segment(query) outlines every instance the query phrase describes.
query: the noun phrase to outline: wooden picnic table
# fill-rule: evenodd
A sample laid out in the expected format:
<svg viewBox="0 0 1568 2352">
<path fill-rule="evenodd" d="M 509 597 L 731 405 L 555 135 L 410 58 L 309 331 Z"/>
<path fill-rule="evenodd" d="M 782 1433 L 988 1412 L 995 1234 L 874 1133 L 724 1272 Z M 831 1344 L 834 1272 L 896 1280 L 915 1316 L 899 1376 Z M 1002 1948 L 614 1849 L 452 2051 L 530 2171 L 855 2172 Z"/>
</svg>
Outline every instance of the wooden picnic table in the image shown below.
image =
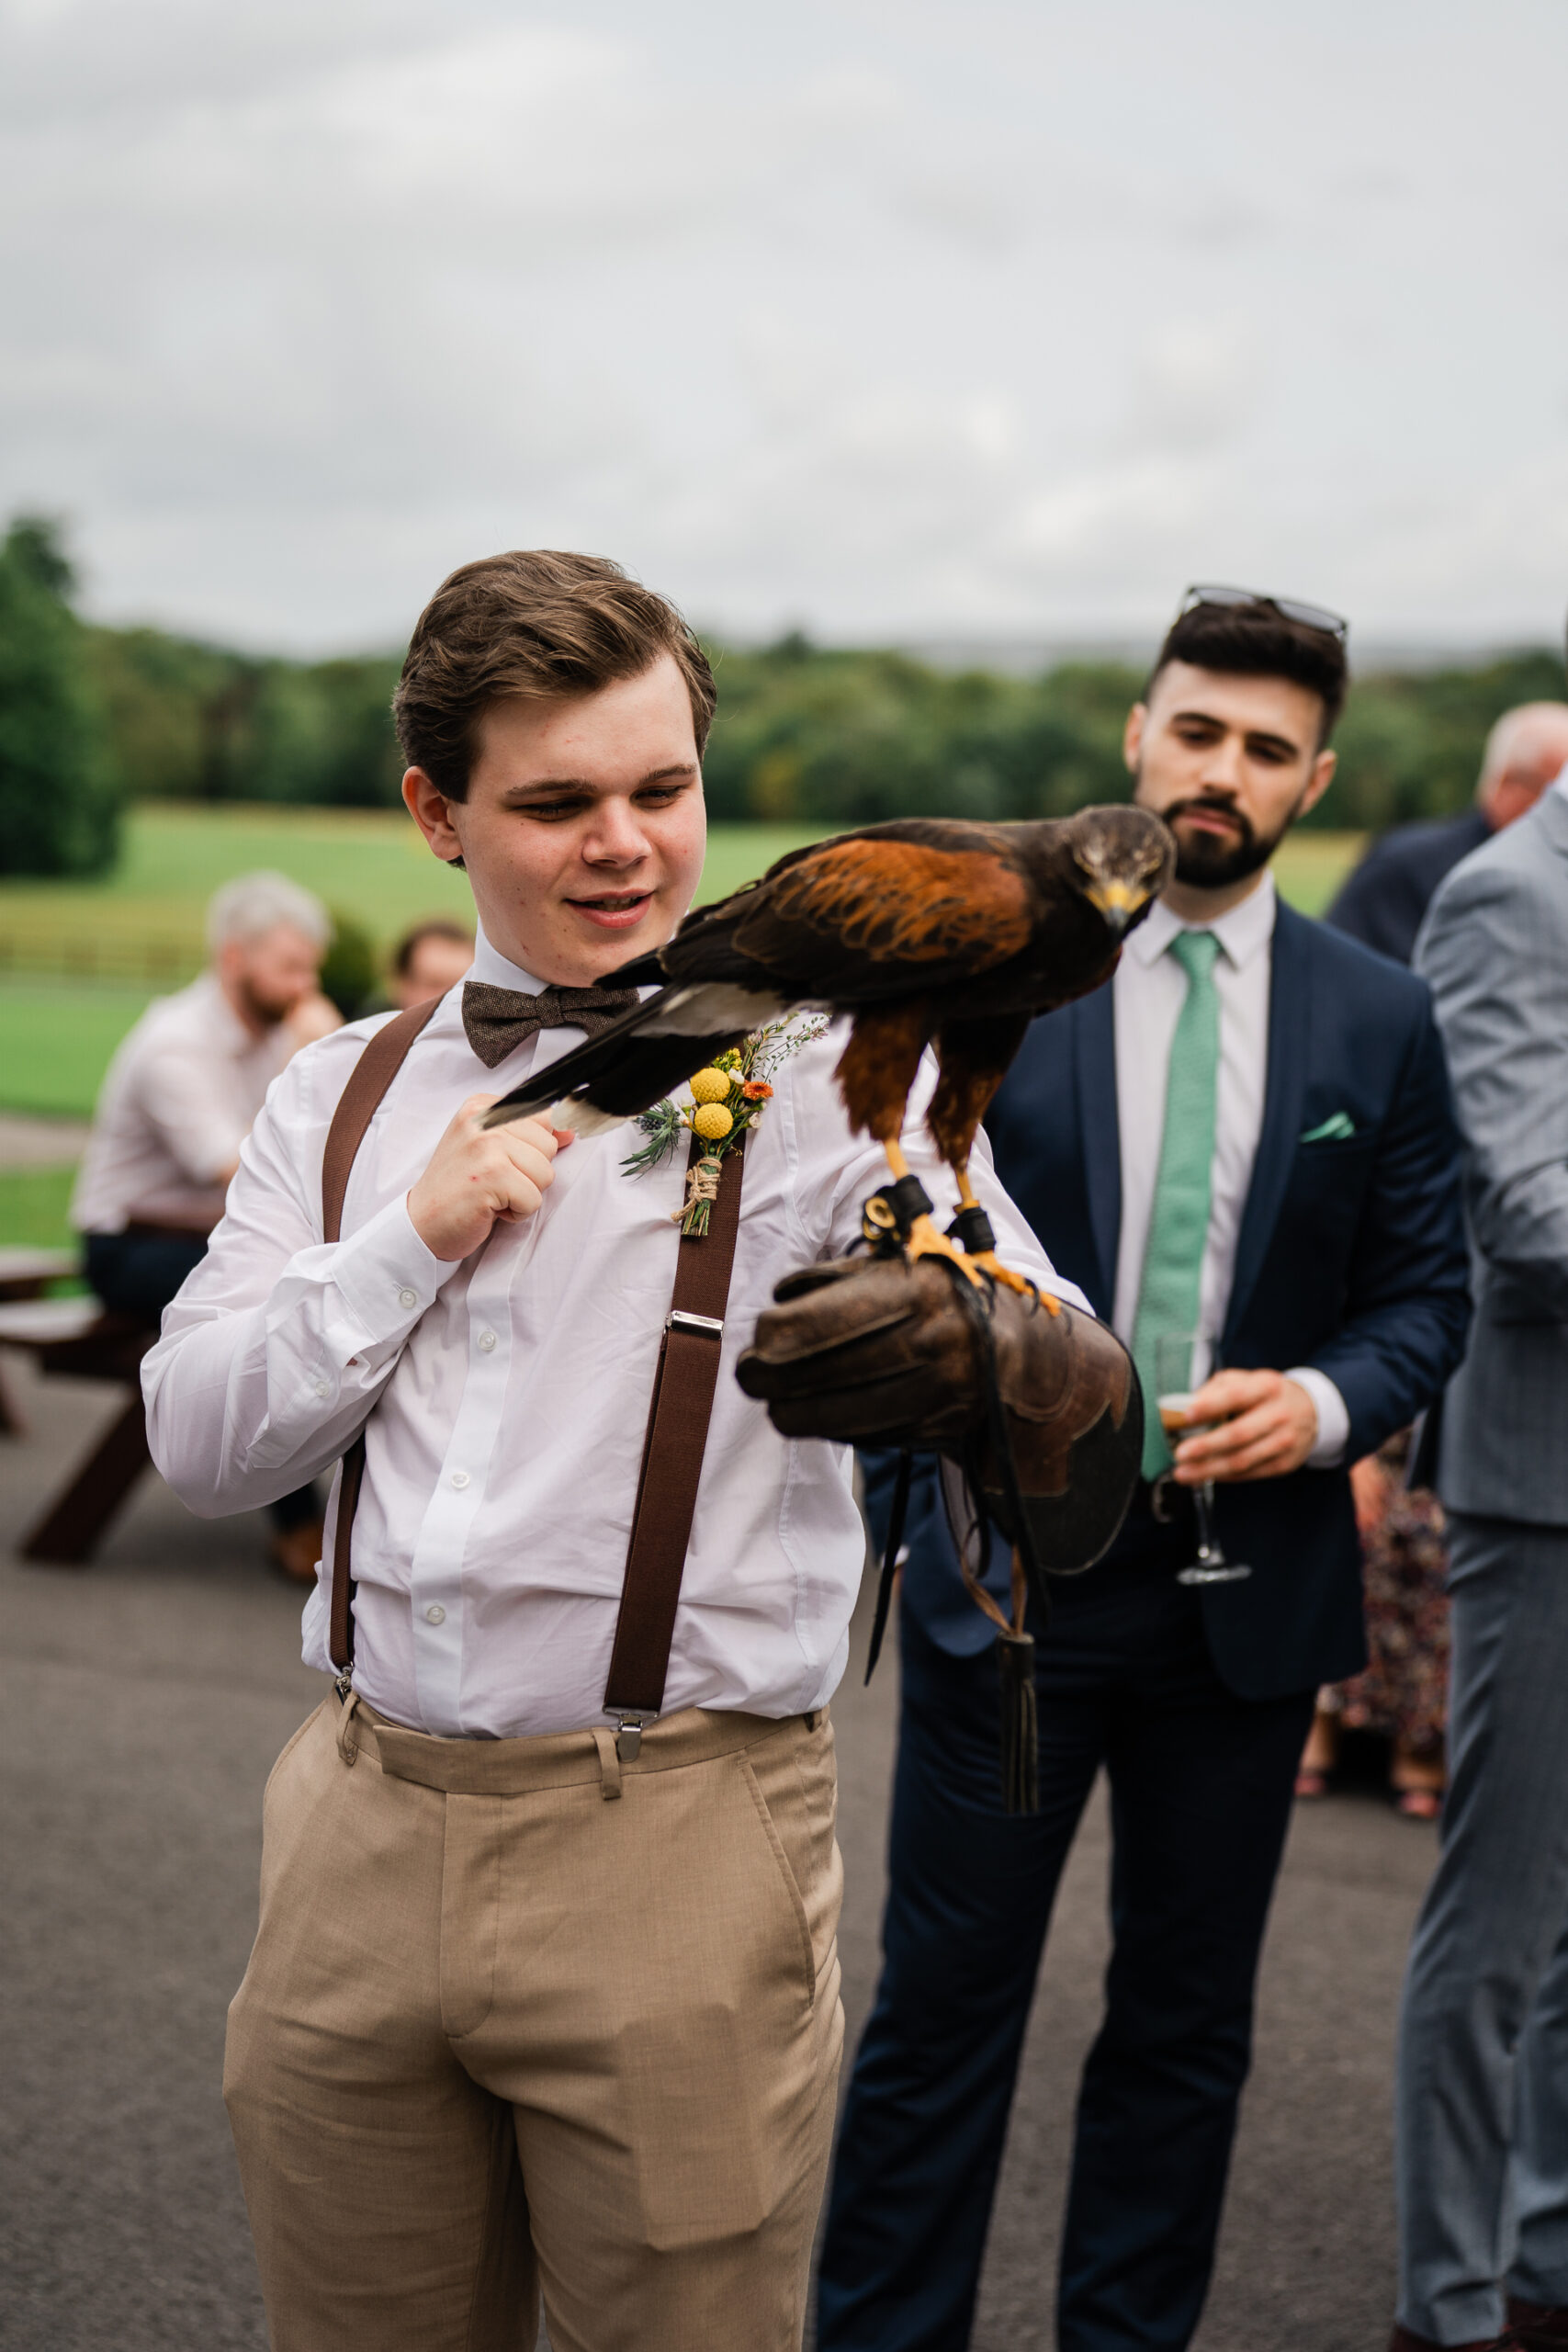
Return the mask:
<svg viewBox="0 0 1568 2352">
<path fill-rule="evenodd" d="M 74 1251 L 0 1249 L 0 1346 L 29 1353 L 44 1375 L 106 1380 L 129 1391 L 122 1410 L 20 1544 L 21 1556 L 44 1565 L 85 1565 L 150 1459 L 139 1371 L 142 1358 L 159 1337 L 157 1326 L 107 1312 L 95 1296 L 51 1298 L 43 1295 L 51 1283 L 81 1271 Z M 222 1213 L 222 1193 L 192 1191 L 162 1194 L 136 1204 L 127 1228 L 145 1232 L 206 1236 Z M 13 1402 L 0 1385 L 0 1430 L 19 1437 L 26 1428 Z"/>
<path fill-rule="evenodd" d="M 0 1247 L 0 1301 L 29 1300 L 40 1296 L 51 1283 L 79 1273 L 79 1258 L 73 1250 L 19 1247 Z"/>
</svg>

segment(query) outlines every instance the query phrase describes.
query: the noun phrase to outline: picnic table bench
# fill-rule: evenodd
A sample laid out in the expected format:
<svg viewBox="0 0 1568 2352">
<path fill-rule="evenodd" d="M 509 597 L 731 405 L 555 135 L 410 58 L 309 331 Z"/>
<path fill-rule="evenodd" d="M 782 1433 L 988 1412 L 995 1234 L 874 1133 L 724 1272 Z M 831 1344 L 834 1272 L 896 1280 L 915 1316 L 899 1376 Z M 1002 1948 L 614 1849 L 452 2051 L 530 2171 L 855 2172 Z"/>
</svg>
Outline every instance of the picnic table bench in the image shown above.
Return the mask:
<svg viewBox="0 0 1568 2352">
<path fill-rule="evenodd" d="M 70 1250 L 0 1249 L 0 1346 L 30 1353 L 42 1374 L 116 1383 L 130 1391 L 121 1411 L 18 1546 L 23 1558 L 48 1565 L 85 1565 L 150 1460 L 140 1378 L 141 1361 L 159 1337 L 157 1325 L 107 1312 L 95 1296 L 51 1298 L 43 1295 L 51 1283 L 80 1272 L 77 1255 Z M 129 1229 L 187 1236 L 209 1233 L 222 1209 L 221 1193 L 163 1193 L 138 1205 Z M 0 1431 L 23 1435 L 26 1423 L 0 1385 Z"/>
</svg>

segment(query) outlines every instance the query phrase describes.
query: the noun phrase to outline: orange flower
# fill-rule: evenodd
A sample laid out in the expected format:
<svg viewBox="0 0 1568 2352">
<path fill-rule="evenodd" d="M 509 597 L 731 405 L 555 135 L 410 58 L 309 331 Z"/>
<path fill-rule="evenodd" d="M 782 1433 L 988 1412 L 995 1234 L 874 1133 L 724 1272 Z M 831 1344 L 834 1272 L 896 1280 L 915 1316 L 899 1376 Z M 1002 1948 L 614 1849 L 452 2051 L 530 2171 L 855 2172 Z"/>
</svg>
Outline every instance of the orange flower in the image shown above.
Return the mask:
<svg viewBox="0 0 1568 2352">
<path fill-rule="evenodd" d="M 751 1102 L 761 1102 L 771 1098 L 773 1092 L 772 1086 L 764 1081 L 752 1080 L 742 1082 L 741 1092 L 746 1100 Z"/>
</svg>

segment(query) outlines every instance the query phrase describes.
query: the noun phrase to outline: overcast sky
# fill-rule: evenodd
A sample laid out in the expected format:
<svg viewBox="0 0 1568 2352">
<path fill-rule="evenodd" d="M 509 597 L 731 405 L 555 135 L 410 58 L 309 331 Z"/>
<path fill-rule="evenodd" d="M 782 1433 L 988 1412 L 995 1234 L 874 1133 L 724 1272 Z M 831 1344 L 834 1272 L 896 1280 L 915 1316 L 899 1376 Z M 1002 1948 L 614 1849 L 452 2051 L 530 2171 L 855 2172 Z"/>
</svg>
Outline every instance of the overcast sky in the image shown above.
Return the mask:
<svg viewBox="0 0 1568 2352">
<path fill-rule="evenodd" d="M 1559 637 L 1568 592 L 1568 15 L 1566 0 L 0 0 L 0 511 L 38 505 L 70 516 L 94 611 L 276 649 L 333 651 L 396 642 L 446 570 L 503 545 L 576 546 L 615 555 L 706 625 L 752 636 L 797 622 L 836 639 L 1134 637 L 1156 630 L 1190 579 L 1231 580 L 1337 605 L 1364 639 L 1468 643 Z"/>
</svg>

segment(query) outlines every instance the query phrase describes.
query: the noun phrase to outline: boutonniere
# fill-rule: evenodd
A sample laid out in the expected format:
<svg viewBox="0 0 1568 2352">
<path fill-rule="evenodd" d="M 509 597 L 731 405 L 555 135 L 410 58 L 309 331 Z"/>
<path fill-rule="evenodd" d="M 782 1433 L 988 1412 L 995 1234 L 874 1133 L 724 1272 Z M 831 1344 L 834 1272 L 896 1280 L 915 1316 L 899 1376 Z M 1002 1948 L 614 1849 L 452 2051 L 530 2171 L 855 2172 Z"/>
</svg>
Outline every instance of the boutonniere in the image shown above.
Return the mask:
<svg viewBox="0 0 1568 2352">
<path fill-rule="evenodd" d="M 672 1152 L 682 1134 L 694 1134 L 705 1145 L 701 1156 L 688 1168 L 686 1198 L 672 1217 L 686 1237 L 700 1238 L 706 1234 L 723 1159 L 740 1143 L 748 1128 L 756 1124 L 773 1094 L 773 1077 L 784 1061 L 825 1032 L 829 1023 L 820 1017 L 799 1022 L 791 1017 L 754 1033 L 692 1076 L 687 1102 L 664 1099 L 640 1114 L 636 1123 L 647 1139 L 621 1162 L 625 1173 L 640 1176 L 657 1167 Z"/>
</svg>

